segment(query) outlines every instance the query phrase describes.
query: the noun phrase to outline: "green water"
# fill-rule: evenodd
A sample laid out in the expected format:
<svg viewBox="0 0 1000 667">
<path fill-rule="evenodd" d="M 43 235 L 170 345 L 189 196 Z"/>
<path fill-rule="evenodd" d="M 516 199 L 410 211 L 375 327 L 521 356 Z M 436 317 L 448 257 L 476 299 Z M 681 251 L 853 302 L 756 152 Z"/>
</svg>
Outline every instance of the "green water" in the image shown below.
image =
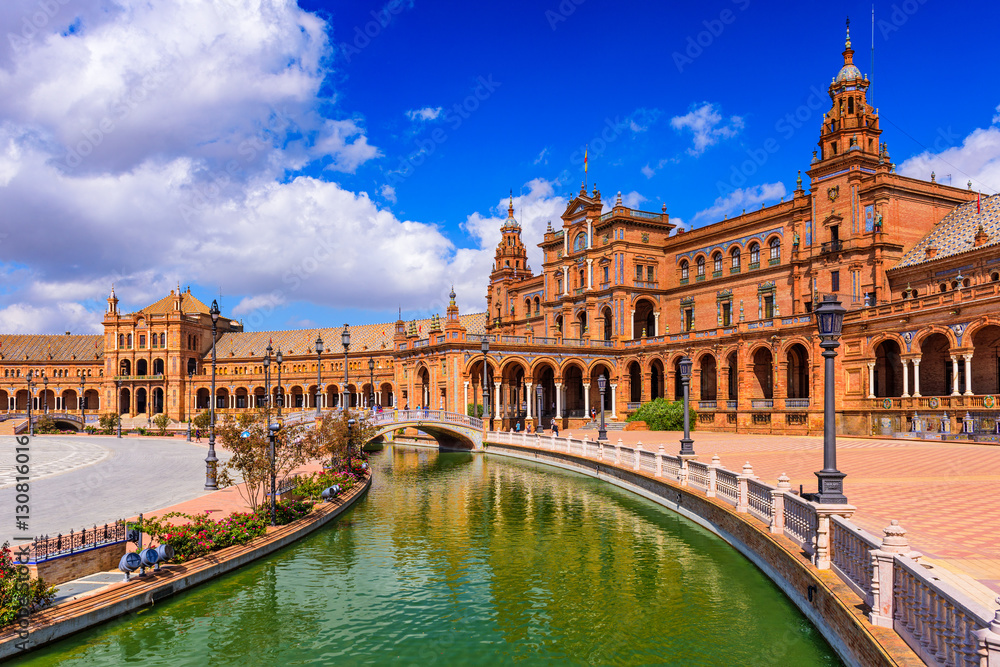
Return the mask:
<svg viewBox="0 0 1000 667">
<path fill-rule="evenodd" d="M 394 447 L 371 456 L 376 478 L 368 496 L 336 522 L 291 547 L 222 578 L 36 652 L 13 664 L 36 665 L 213 665 L 442 664 L 455 665 L 531 664 L 840 665 L 818 632 L 762 573 L 718 537 L 665 509 L 605 483 L 539 465 L 497 457 Z"/>
</svg>

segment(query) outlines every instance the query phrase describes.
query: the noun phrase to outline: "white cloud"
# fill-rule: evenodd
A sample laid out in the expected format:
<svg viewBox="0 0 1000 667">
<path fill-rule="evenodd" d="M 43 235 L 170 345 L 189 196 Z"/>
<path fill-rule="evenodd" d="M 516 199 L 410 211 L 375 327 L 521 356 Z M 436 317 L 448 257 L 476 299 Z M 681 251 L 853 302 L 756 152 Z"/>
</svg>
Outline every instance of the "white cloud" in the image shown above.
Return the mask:
<svg viewBox="0 0 1000 667">
<path fill-rule="evenodd" d="M 391 203 L 397 203 L 397 196 L 395 188 L 392 186 L 387 184 L 382 186 L 380 193 L 383 198 Z"/>
<path fill-rule="evenodd" d="M 640 171 L 647 179 L 651 179 L 655 174 L 655 170 L 647 163 L 645 166 L 640 169 Z"/>
<path fill-rule="evenodd" d="M 1000 191 L 1000 127 L 992 126 L 988 128 L 978 128 L 965 137 L 961 145 L 949 148 L 937 153 L 925 152 L 907 159 L 897 167 L 897 172 L 903 175 L 928 181 L 933 170 L 941 180 L 945 174 L 952 174 L 952 184 L 957 187 L 963 187 L 971 179 L 973 189 L 992 194 Z"/>
<path fill-rule="evenodd" d="M 720 219 L 725 215 L 735 215 L 740 214 L 745 210 L 753 210 L 760 208 L 759 204 L 776 203 L 778 199 L 786 195 L 784 183 L 778 182 L 736 189 L 727 195 L 716 198 L 712 206 L 696 213 L 691 224 L 704 221 L 714 222 Z"/>
<path fill-rule="evenodd" d="M 693 134 L 693 147 L 688 149 L 688 153 L 694 156 L 699 156 L 709 147 L 715 145 L 721 140 L 735 137 L 744 128 L 744 120 L 739 116 L 731 116 L 725 123 L 717 105 L 704 101 L 701 105 L 693 106 L 687 115 L 671 117 L 670 124 L 678 132 L 689 131 Z"/>
<path fill-rule="evenodd" d="M 440 107 L 425 107 L 420 109 L 406 111 L 405 115 L 412 121 L 426 122 L 436 120 L 441 114 L 444 108 Z"/>
<path fill-rule="evenodd" d="M 996 110 L 997 114 L 993 118 L 993 123 L 996 124 L 1000 124 L 1000 105 L 998 105 L 995 110 Z"/>
</svg>

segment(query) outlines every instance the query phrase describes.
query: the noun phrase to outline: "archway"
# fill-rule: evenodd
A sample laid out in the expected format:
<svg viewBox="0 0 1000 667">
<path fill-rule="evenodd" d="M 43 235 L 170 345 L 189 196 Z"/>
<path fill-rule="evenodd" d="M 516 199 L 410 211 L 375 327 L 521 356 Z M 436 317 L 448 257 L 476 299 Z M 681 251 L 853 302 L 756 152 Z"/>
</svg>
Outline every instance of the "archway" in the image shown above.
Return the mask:
<svg viewBox="0 0 1000 667">
<path fill-rule="evenodd" d="M 325 390 L 326 406 L 332 408 L 340 408 L 340 394 L 339 385 L 335 384 L 327 384 Z"/>
<path fill-rule="evenodd" d="M 674 396 L 674 400 L 678 401 L 683 400 L 683 385 L 680 368 L 680 357 L 674 358 L 673 366 L 674 386 L 673 390 Z"/>
<path fill-rule="evenodd" d="M 62 392 L 61 399 L 61 405 L 63 410 L 78 410 L 80 406 L 79 396 L 75 390 L 67 389 Z"/>
<path fill-rule="evenodd" d="M 393 391 L 392 385 L 389 383 L 382 383 L 380 390 L 379 405 L 387 408 L 394 406 Z"/>
<path fill-rule="evenodd" d="M 611 309 L 606 307 L 602 312 L 603 328 L 603 340 L 610 341 L 613 336 L 613 318 Z"/>
<path fill-rule="evenodd" d="M 527 400 L 525 383 L 526 369 L 520 362 L 515 361 L 506 364 L 501 371 L 502 382 L 501 387 L 500 415 L 503 419 L 502 428 L 512 428 L 515 423 L 520 423 L 523 428 L 523 419 L 526 415 L 526 400 Z"/>
<path fill-rule="evenodd" d="M 567 366 L 563 371 L 564 389 L 566 400 L 566 404 L 564 408 L 567 417 L 574 418 L 583 417 L 585 413 L 583 393 L 583 371 L 581 367 L 574 363 Z"/>
<path fill-rule="evenodd" d="M 216 410 L 227 409 L 230 403 L 230 394 L 227 388 L 218 388 L 216 392 Z"/>
<path fill-rule="evenodd" d="M 430 407 L 430 376 L 427 367 L 420 367 L 417 372 L 416 376 L 419 394 L 417 400 L 413 402 L 413 407 Z"/>
<path fill-rule="evenodd" d="M 131 414 L 131 394 L 129 388 L 124 388 L 120 390 L 119 403 L 119 414 L 125 415 L 126 414 Z"/>
<path fill-rule="evenodd" d="M 717 400 L 717 364 L 714 355 L 710 354 L 705 354 L 700 357 L 699 363 L 700 373 L 700 400 L 709 401 L 713 401 Z"/>
<path fill-rule="evenodd" d="M 577 316 L 577 337 L 583 339 L 588 333 L 588 327 L 587 312 L 583 309 Z"/>
<path fill-rule="evenodd" d="M 153 414 L 159 414 L 163 412 L 164 408 L 164 390 L 158 387 L 154 389 L 152 393 L 153 401 L 152 407 L 153 409 Z"/>
<path fill-rule="evenodd" d="M 164 375 L 165 364 L 163 359 L 158 358 L 153 360 L 153 375 Z"/>
<path fill-rule="evenodd" d="M 187 371 L 188 375 L 194 375 L 197 371 L 197 360 L 194 358 L 189 358 L 187 364 Z"/>
<path fill-rule="evenodd" d="M 83 408 L 87 410 L 100 410 L 101 408 L 100 393 L 95 389 L 88 389 L 84 391 L 84 397 Z"/>
<path fill-rule="evenodd" d="M 664 397 L 664 377 L 665 373 L 663 363 L 658 359 L 653 359 L 650 364 L 650 400 Z"/>
<path fill-rule="evenodd" d="M 972 339 L 974 350 L 972 360 L 972 390 L 975 395 L 987 395 L 1000 394 L 1000 326 L 990 325 L 976 331 Z"/>
<path fill-rule="evenodd" d="M 484 386 L 483 373 L 483 358 L 480 354 L 469 366 L 470 388 L 470 405 L 479 407 L 468 408 L 473 410 L 472 416 L 486 416 L 487 412 L 486 408 L 490 407 L 492 413 L 492 406 L 487 406 L 484 395 L 493 401 L 495 373 L 493 362 L 486 362 L 486 380 Z"/>
<path fill-rule="evenodd" d="M 143 414 L 148 412 L 147 392 L 145 388 L 140 388 L 135 391 L 135 401 L 136 405 L 135 414 Z"/>
<path fill-rule="evenodd" d="M 597 413 L 596 417 L 599 421 L 599 413 L 601 405 L 599 378 L 603 376 L 605 380 L 604 408 L 606 413 L 609 414 L 612 406 L 611 368 L 603 363 L 598 363 L 591 369 L 590 376 L 590 404 Z"/>
<path fill-rule="evenodd" d="M 952 361 L 950 357 L 950 341 L 943 333 L 932 333 L 921 341 L 920 387 L 920 393 L 925 396 L 945 396 L 951 394 L 953 378 L 952 371 Z M 959 367 L 959 387 L 963 387 L 964 379 L 964 362 Z"/>
<path fill-rule="evenodd" d="M 555 402 L 555 370 L 553 366 L 546 362 L 536 365 L 533 371 L 533 382 L 535 386 L 533 390 L 536 394 L 533 400 L 535 400 L 533 412 L 538 410 L 538 405 L 537 386 L 542 387 L 541 406 L 541 410 L 539 416 L 542 420 L 540 423 L 544 426 L 549 425 L 554 414 Z"/>
<path fill-rule="evenodd" d="M 241 387 L 235 390 L 235 409 L 245 409 L 249 407 L 249 391 L 245 388 Z"/>
<path fill-rule="evenodd" d="M 119 375 L 124 376 L 131 376 L 131 361 L 128 359 L 124 359 L 120 361 L 119 368 Z"/>
<path fill-rule="evenodd" d="M 627 367 L 629 378 L 629 403 L 640 403 L 642 399 L 641 369 L 637 361 L 630 361 Z"/>
<path fill-rule="evenodd" d="M 734 351 L 727 356 L 727 364 L 728 376 L 727 380 L 728 384 L 728 400 L 735 404 L 739 399 L 739 381 L 738 354 Z"/>
<path fill-rule="evenodd" d="M 760 398 L 769 400 L 773 399 L 773 356 L 769 348 L 761 347 L 754 352 L 753 357 L 754 376 L 755 380 L 753 393 L 755 394 L 754 398 Z"/>
<path fill-rule="evenodd" d="M 19 412 L 26 412 L 29 399 L 29 394 L 27 390 L 17 390 L 15 397 L 15 410 Z"/>
<path fill-rule="evenodd" d="M 210 407 L 209 403 L 210 393 L 208 388 L 199 388 L 196 393 L 196 409 L 201 410 L 208 410 Z"/>
<path fill-rule="evenodd" d="M 889 339 L 883 341 L 876 347 L 875 354 L 876 355 L 874 373 L 874 395 L 878 397 L 900 397 L 903 391 L 902 382 L 902 372 L 901 351 L 898 343 L 894 340 Z"/>
<path fill-rule="evenodd" d="M 804 399 L 809 397 L 809 377 L 808 352 L 803 345 L 796 343 L 789 348 L 786 355 L 787 365 L 787 374 L 786 385 L 788 398 Z"/>
<path fill-rule="evenodd" d="M 655 326 L 655 318 L 654 314 L 655 308 L 653 302 L 644 298 L 637 301 L 634 306 L 633 327 L 633 339 L 638 339 L 642 338 L 645 331 L 645 336 L 654 337 L 658 335 Z"/>
</svg>

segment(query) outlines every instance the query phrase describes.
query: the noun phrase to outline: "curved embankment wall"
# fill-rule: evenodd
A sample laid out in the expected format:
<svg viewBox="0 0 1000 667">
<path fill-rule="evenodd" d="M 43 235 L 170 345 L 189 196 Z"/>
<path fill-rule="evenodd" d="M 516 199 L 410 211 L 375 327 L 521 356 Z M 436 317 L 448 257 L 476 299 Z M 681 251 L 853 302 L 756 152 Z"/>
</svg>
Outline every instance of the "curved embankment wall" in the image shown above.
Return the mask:
<svg viewBox="0 0 1000 667">
<path fill-rule="evenodd" d="M 320 528 L 342 513 L 368 492 L 373 474 L 369 469 L 364 482 L 333 501 L 316 507 L 308 516 L 286 525 L 277 527 L 249 544 L 233 546 L 181 564 L 163 566 L 160 571 L 147 574 L 144 578 L 133 578 L 131 582 L 114 585 L 100 592 L 33 613 L 29 617 L 27 646 L 22 649 L 17 646 L 23 642 L 15 625 L 0 631 L 0 660 L 16 656 L 128 613 L 205 582 L 273 553 Z"/>
<path fill-rule="evenodd" d="M 764 525 L 744 514 L 740 514 L 722 500 L 707 497 L 687 487 L 637 471 L 563 452 L 556 452 L 519 445 L 486 443 L 485 452 L 538 462 L 570 470 L 601 479 L 636 493 L 677 512 L 718 535 L 738 550 L 774 581 L 823 635 L 846 664 L 865 667 L 924 664 L 892 629 L 873 627 L 865 618 L 862 600 L 842 582 L 832 570 L 817 570 L 795 543 L 785 537 L 771 534 Z"/>
</svg>

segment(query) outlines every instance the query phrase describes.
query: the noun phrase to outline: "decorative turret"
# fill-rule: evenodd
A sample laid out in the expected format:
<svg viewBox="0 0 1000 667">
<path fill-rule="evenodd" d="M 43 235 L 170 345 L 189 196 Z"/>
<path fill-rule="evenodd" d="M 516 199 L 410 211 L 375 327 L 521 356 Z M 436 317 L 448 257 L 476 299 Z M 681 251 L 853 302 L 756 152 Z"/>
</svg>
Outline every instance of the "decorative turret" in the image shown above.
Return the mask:
<svg viewBox="0 0 1000 667">
<path fill-rule="evenodd" d="M 527 263 L 527 251 L 521 239 L 521 226 L 514 217 L 513 199 L 511 192 L 508 210 L 508 216 L 501 228 L 501 240 L 497 247 L 494 265 L 490 278 L 490 284 L 487 294 L 487 308 L 494 318 L 507 315 L 507 308 L 501 305 L 507 302 L 507 288 L 511 283 L 531 278 L 533 274 Z"/>
<path fill-rule="evenodd" d="M 118 309 L 117 309 L 119 301 L 115 294 L 114 286 L 112 285 L 111 293 L 107 300 L 108 304 L 108 308 L 107 313 L 110 315 L 118 315 Z"/>
</svg>

